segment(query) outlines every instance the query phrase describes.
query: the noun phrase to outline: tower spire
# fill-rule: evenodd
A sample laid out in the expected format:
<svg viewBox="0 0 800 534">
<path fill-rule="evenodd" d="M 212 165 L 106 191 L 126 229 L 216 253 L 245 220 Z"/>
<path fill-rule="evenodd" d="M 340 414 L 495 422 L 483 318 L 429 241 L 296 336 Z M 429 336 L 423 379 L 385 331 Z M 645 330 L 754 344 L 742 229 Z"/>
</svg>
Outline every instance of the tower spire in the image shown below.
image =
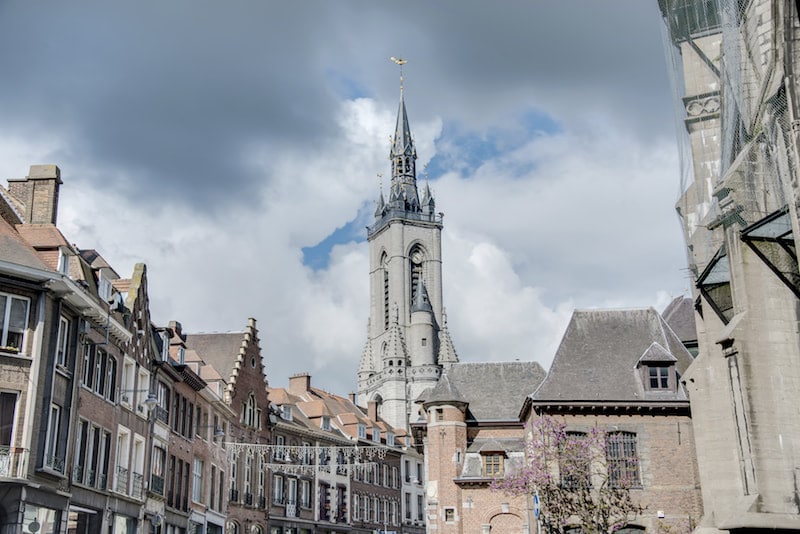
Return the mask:
<svg viewBox="0 0 800 534">
<path fill-rule="evenodd" d="M 407 60 L 394 57 L 389 58 L 400 67 L 400 100 L 395 131 L 390 152 L 390 158 L 392 162 L 392 178 L 390 200 L 395 202 L 394 207 L 408 211 L 417 212 L 421 211 L 416 181 L 415 161 L 417 157 L 411 133 L 404 101 L 403 68 Z"/>
</svg>

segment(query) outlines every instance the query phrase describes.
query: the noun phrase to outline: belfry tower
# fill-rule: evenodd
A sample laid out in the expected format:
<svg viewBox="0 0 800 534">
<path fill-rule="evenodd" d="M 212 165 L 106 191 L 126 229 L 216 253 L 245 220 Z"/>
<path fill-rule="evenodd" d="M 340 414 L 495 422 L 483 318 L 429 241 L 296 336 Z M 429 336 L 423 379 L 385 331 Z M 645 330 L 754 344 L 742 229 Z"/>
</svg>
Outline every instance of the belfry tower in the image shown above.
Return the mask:
<svg viewBox="0 0 800 534">
<path fill-rule="evenodd" d="M 373 225 L 368 228 L 368 240 L 370 247 L 370 314 L 367 337 L 358 372 L 358 402 L 363 406 L 372 401 L 377 402 L 380 415 L 394 427 L 409 429 L 409 420 L 416 421 L 417 407 L 413 402 L 423 390 L 436 385 L 443 366 L 459 361 L 447 329 L 442 302 L 441 214 L 436 215 L 434 199 L 427 183 L 421 197 L 418 191 L 415 168 L 417 156 L 408 121 L 404 99 L 401 69 L 400 101 L 390 155 L 392 174 L 388 202 L 380 191 Z M 395 60 L 402 68 L 403 60 Z"/>
</svg>

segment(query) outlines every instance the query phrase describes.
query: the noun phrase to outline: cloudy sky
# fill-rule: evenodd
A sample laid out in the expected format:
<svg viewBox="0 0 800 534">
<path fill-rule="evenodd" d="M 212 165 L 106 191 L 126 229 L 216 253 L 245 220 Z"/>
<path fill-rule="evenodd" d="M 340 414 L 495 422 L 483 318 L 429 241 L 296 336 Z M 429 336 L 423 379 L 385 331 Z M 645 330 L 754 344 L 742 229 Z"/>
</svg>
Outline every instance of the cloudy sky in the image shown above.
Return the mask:
<svg viewBox="0 0 800 534">
<path fill-rule="evenodd" d="M 499 3 L 459 0 L 390 2 L 362 1 L 213 1 L 41 3 L 7 0 L 0 5 L 0 179 L 23 177 L 31 164 L 57 163 L 64 179 L 58 222 L 67 238 L 82 248 L 97 248 L 125 278 L 137 262 L 147 263 L 153 316 L 161 325 L 174 318 L 189 332 L 242 330 L 249 316 L 257 318 L 270 384 L 284 386 L 290 373 L 309 371 L 315 384 L 343 395 L 354 388 L 358 360 L 365 340 L 369 298 L 366 232 L 382 180 L 387 186 L 389 144 L 399 99 L 398 69 L 389 56 L 405 57 L 405 96 L 421 169 L 427 162 L 429 183 L 443 212 L 444 296 L 451 332 L 461 361 L 537 360 L 547 369 L 573 308 L 651 306 L 661 310 L 672 297 L 688 292 L 681 232 L 673 207 L 680 189 L 672 104 L 656 0 L 506 1 Z"/>
</svg>

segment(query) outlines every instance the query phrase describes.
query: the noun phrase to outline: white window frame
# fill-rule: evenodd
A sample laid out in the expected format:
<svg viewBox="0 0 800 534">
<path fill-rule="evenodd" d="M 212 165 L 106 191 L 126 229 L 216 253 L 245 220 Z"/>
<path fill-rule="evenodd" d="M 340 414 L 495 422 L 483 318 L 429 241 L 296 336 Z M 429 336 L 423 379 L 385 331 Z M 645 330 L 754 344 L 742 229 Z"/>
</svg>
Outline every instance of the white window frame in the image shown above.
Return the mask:
<svg viewBox="0 0 800 534">
<path fill-rule="evenodd" d="M 358 438 L 361 439 L 367 439 L 367 432 L 366 425 L 363 423 L 358 423 Z"/>
<path fill-rule="evenodd" d="M 50 406 L 45 447 L 45 456 L 43 464 L 49 469 L 59 472 L 63 472 L 63 462 L 60 467 L 51 465 L 51 458 L 57 458 L 59 440 L 59 436 L 61 428 L 61 407 L 53 403 Z"/>
<path fill-rule="evenodd" d="M 8 293 L 0 293 L 0 299 L 5 299 L 4 312 L 0 319 L 0 352 L 9 353 L 19 355 L 24 355 L 25 351 L 29 320 L 30 318 L 30 298 Z M 24 302 L 25 306 L 24 321 L 19 342 L 19 347 L 10 346 L 8 341 L 11 316 L 11 311 L 14 300 L 18 300 Z"/>
<path fill-rule="evenodd" d="M 70 329 L 70 323 L 69 319 L 63 316 L 59 316 L 59 324 L 57 337 L 56 354 L 56 365 L 63 368 L 66 368 L 68 363 L 69 339 Z"/>
<path fill-rule="evenodd" d="M 311 481 L 303 479 L 300 482 L 300 507 L 308 509 L 312 507 L 311 496 Z"/>
<path fill-rule="evenodd" d="M 193 460 L 193 471 L 192 498 L 193 502 L 201 504 L 203 503 L 203 494 L 204 462 L 202 459 L 195 457 Z"/>
<path fill-rule="evenodd" d="M 273 474 L 273 480 L 272 503 L 278 505 L 283 504 L 284 490 L 284 476 L 277 474 Z"/>
</svg>

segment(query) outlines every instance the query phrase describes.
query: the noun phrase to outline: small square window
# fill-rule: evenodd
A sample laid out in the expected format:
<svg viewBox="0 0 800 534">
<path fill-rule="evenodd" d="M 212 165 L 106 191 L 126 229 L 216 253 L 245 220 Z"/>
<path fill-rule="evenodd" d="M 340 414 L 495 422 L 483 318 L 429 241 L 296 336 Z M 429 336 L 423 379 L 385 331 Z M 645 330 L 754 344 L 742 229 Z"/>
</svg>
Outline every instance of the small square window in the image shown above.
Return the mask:
<svg viewBox="0 0 800 534">
<path fill-rule="evenodd" d="M 455 520 L 455 509 L 453 508 L 445 508 L 444 511 L 444 516 L 445 522 L 454 522 Z"/>
<path fill-rule="evenodd" d="M 650 366 L 648 369 L 649 387 L 651 390 L 660 389 L 669 389 L 669 367 L 663 366 Z"/>
</svg>

